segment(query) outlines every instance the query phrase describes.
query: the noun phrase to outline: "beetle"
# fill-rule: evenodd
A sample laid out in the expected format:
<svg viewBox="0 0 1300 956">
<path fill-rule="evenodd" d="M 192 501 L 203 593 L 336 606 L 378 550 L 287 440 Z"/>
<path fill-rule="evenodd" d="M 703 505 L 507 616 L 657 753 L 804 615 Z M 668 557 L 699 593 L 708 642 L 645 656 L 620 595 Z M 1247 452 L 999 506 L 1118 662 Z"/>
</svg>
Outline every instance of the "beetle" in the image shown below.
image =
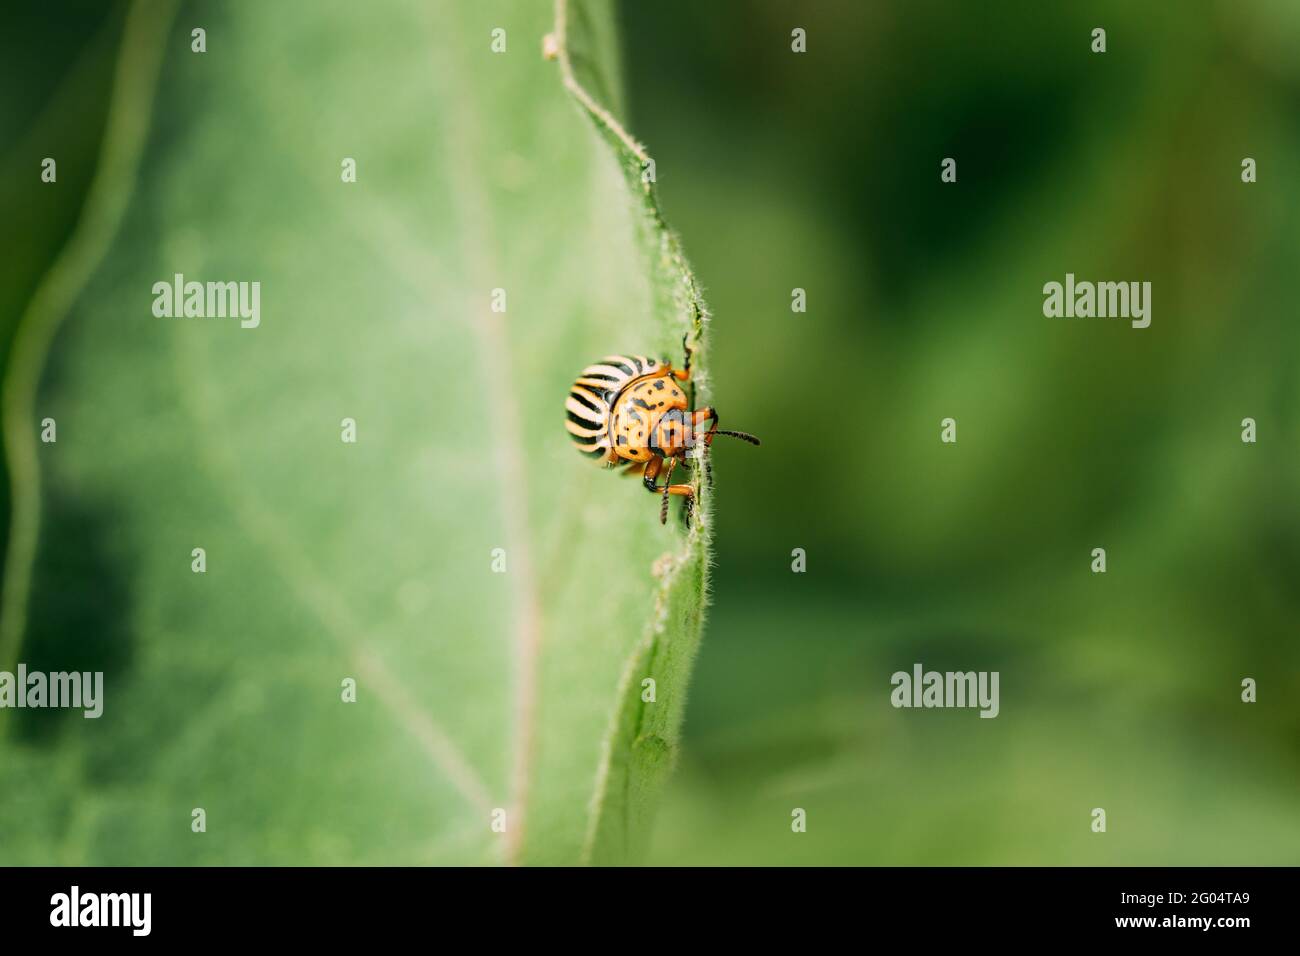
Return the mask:
<svg viewBox="0 0 1300 956">
<path fill-rule="evenodd" d="M 566 401 L 566 429 L 580 452 L 610 468 L 623 464 L 625 475 L 641 475 L 646 490 L 662 496 L 660 520 L 666 523 L 670 495 L 685 497 L 688 521 L 695 498 L 690 483 L 671 484 L 672 471 L 701 441 L 706 448 L 718 434 L 738 438 L 758 446 L 758 438 L 743 432 L 718 429 L 719 415 L 712 406 L 692 410 L 682 384 L 690 380 L 690 353 L 688 349 L 683 369 L 676 369 L 667 361 L 636 355 L 610 355 L 586 367 L 573 384 Z M 701 436 L 700 425 L 710 423 Z"/>
</svg>

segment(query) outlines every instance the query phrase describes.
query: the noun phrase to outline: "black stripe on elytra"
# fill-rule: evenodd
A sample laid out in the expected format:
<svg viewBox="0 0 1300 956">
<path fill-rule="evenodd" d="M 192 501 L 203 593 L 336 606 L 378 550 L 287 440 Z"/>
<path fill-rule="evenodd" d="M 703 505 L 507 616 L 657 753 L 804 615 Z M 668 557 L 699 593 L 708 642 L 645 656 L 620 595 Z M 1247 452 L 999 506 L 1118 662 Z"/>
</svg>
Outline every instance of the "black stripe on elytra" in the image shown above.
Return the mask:
<svg viewBox="0 0 1300 956">
<path fill-rule="evenodd" d="M 567 417 L 569 421 L 581 427 L 595 430 L 599 430 L 604 427 L 602 422 L 596 419 L 591 419 L 580 416 L 572 411 L 567 411 Z"/>
<path fill-rule="evenodd" d="M 570 392 L 570 396 L 599 416 L 602 411 L 593 403 L 575 390 Z"/>
<path fill-rule="evenodd" d="M 630 376 L 637 374 L 638 369 L 620 361 L 606 360 L 599 363 L 601 364 L 620 369 Z"/>
</svg>

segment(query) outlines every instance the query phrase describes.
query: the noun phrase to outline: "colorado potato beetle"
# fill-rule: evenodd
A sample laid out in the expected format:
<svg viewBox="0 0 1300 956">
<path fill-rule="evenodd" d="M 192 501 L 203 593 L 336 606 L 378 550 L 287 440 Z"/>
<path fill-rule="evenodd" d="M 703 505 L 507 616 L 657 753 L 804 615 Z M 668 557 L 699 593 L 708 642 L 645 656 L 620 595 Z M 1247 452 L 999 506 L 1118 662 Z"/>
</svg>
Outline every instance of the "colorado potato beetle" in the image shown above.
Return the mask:
<svg viewBox="0 0 1300 956">
<path fill-rule="evenodd" d="M 690 351 L 682 368 L 675 370 L 669 362 L 636 355 L 610 355 L 586 367 L 573 385 L 566 401 L 566 427 L 580 452 L 609 467 L 625 464 L 624 474 L 642 476 L 644 486 L 652 493 L 662 495 L 661 523 L 666 523 L 670 495 L 685 496 L 688 520 L 694 497 L 690 483 L 670 484 L 673 469 L 697 446 L 709 446 L 716 435 L 727 435 L 759 446 L 760 440 L 744 432 L 718 429 L 718 412 L 711 407 L 692 410 L 682 384 L 690 379 Z M 709 427 L 701 434 L 700 425 L 707 420 Z"/>
</svg>

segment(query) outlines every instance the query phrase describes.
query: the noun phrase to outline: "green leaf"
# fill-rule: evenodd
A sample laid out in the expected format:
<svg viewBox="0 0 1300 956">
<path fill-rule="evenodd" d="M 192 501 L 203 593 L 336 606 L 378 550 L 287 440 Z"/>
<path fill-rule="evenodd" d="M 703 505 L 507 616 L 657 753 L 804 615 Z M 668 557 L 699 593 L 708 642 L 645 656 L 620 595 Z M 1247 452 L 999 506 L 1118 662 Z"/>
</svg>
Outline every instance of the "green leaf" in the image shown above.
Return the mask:
<svg viewBox="0 0 1300 956">
<path fill-rule="evenodd" d="M 235 4 L 172 20 L 168 4 L 138 4 L 128 18 L 99 172 L 80 226 L 23 315 L 5 385 L 6 447 L 15 473 L 0 659 L 36 670 L 104 670 L 104 716 L 47 710 L 7 711 L 0 753 L 0 862 L 89 864 L 625 862 L 641 854 L 661 783 L 674 761 L 687 681 L 702 622 L 711 507 L 706 488 L 692 528 L 658 524 L 658 499 L 574 454 L 563 428 L 563 398 L 577 371 L 599 355 L 631 351 L 680 361 L 684 334 L 702 373 L 705 311 L 694 280 L 642 174 L 646 154 L 618 121 L 617 39 L 606 3 L 515 3 L 392 3 L 379 18 L 363 5 L 336 0 L 303 18 L 279 4 Z M 187 280 L 260 282 L 260 325 L 244 329 L 238 318 L 156 318 L 154 283 Z M 42 418 L 57 420 L 57 443 L 36 440 Z M 207 30 L 207 53 L 190 51 L 194 26 Z M 206 573 L 191 571 L 192 548 L 206 549 Z M 202 807 L 208 831 L 191 832 L 191 810 Z M 357 680 L 357 703 L 342 702 L 344 679 Z M 343 159 L 356 159 L 357 182 L 342 182 Z M 495 28 L 506 30 L 506 52 L 492 52 Z M 356 421 L 356 443 L 342 441 L 344 419 Z M 506 312 L 493 311 L 494 289 L 505 289 Z M 655 702 L 642 701 L 643 680 L 655 680 Z"/>
</svg>

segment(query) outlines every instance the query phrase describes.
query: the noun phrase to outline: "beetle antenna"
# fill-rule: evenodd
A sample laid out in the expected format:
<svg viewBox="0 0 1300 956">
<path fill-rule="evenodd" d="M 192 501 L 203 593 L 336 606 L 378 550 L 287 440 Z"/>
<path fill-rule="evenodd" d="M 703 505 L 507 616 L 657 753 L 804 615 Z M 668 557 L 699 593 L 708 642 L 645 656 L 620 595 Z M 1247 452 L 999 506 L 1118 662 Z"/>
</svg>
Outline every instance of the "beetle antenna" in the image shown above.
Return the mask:
<svg viewBox="0 0 1300 956">
<path fill-rule="evenodd" d="M 724 435 L 732 437 L 736 437 L 742 440 L 757 446 L 761 445 L 761 441 L 756 437 L 744 432 L 728 430 L 717 430 L 712 433 L 718 435 Z"/>
</svg>

